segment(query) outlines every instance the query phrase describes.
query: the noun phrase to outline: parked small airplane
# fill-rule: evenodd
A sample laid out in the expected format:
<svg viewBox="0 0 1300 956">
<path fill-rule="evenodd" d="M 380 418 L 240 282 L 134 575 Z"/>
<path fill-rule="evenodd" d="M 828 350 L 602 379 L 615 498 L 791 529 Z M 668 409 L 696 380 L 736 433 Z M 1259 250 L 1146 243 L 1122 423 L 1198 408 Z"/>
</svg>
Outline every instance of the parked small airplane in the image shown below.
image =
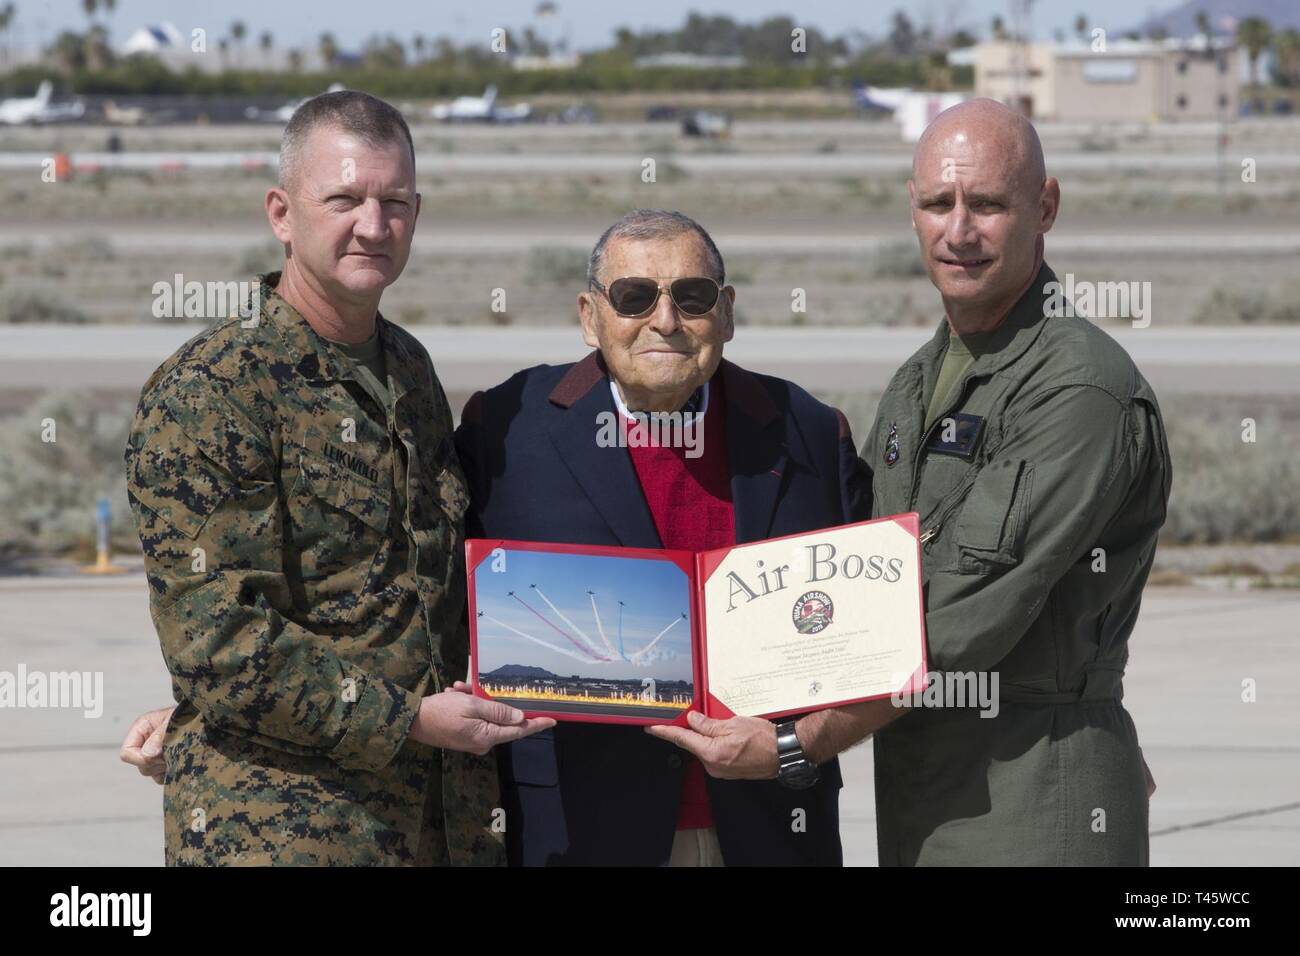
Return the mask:
<svg viewBox="0 0 1300 956">
<path fill-rule="evenodd" d="M 269 110 L 251 106 L 245 109 L 245 117 L 250 120 L 258 122 L 275 122 L 283 124 L 287 124 L 296 110 L 311 97 L 291 101 L 273 110 Z M 324 92 L 338 92 L 346 89 L 342 83 L 334 83 Z"/>
<path fill-rule="evenodd" d="M 449 103 L 438 104 L 431 108 L 430 115 L 434 120 L 442 122 L 475 122 L 506 123 L 519 122 L 529 119 L 532 114 L 532 107 L 527 103 L 506 107 L 498 106 L 496 101 L 498 92 L 495 85 L 488 85 L 481 97 L 467 96 L 458 97 Z"/>
<path fill-rule="evenodd" d="M 879 88 L 863 84 L 854 85 L 854 101 L 856 106 L 862 109 L 889 112 L 893 112 L 900 107 L 908 95 L 914 92 L 909 88 Z"/>
<path fill-rule="evenodd" d="M 29 98 L 11 98 L 0 102 L 0 124 L 12 125 L 53 123 L 82 117 L 85 112 L 85 103 L 79 99 L 66 103 L 51 103 L 53 92 L 52 81 L 46 80 L 41 82 L 35 95 Z"/>
<path fill-rule="evenodd" d="M 861 109 L 891 114 L 899 124 L 902 137 L 906 142 L 916 142 L 928 124 L 941 112 L 965 99 L 962 93 L 918 91 L 907 88 L 880 88 L 859 84 L 854 87 L 854 102 Z"/>
</svg>

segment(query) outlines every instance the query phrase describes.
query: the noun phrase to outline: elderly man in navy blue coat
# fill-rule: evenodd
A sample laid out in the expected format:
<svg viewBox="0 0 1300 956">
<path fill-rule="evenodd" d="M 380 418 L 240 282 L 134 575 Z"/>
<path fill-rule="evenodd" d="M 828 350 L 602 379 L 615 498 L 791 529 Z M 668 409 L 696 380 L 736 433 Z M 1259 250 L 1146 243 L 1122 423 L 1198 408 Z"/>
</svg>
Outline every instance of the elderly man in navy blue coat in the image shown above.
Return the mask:
<svg viewBox="0 0 1300 956">
<path fill-rule="evenodd" d="M 870 516 L 857 457 L 845 417 L 788 381 L 752 373 L 722 358 L 723 345 L 733 337 L 734 288 L 726 286 L 723 259 L 705 229 L 679 213 L 642 209 L 620 219 L 602 235 L 589 260 L 588 289 L 577 297 L 584 341 L 595 350 L 574 365 L 529 368 L 468 401 L 455 440 L 471 493 L 466 536 L 698 551 L 823 528 Z M 842 861 L 838 823 L 839 767 L 833 755 L 847 743 L 826 713 L 779 725 L 753 717 L 715 721 L 693 713 L 689 730 L 566 723 L 499 749 L 508 850 L 513 865 L 839 865 Z"/>
</svg>

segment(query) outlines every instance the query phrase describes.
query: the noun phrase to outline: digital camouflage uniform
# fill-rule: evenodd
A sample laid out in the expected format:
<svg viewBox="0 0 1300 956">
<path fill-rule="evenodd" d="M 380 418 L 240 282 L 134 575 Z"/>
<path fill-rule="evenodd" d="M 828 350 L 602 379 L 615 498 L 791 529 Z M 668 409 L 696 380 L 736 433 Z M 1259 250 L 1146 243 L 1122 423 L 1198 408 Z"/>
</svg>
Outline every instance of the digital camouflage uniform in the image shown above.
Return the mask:
<svg viewBox="0 0 1300 956">
<path fill-rule="evenodd" d="M 128 486 L 145 556 L 151 611 L 179 705 L 166 734 L 165 832 L 168 864 L 502 864 L 502 842 L 491 826 L 499 794 L 494 761 L 406 741 L 421 699 L 467 674 L 462 516 L 468 499 L 454 450 L 450 410 L 426 352 L 408 332 L 378 317 L 391 397 L 387 407 L 358 383 L 355 367 L 273 291 L 279 274 L 262 278 L 260 317 L 227 320 L 187 342 L 145 384 L 126 451 Z"/>
<path fill-rule="evenodd" d="M 872 469 L 875 514 L 920 513 L 929 664 L 937 672 L 998 671 L 1001 703 L 997 717 L 982 717 L 976 708 L 914 709 L 875 736 L 878 839 L 881 865 L 944 864 L 1146 864 L 1148 856 L 1148 806 L 1142 759 L 1133 722 L 1122 704 L 1122 671 L 1171 486 L 1169 454 L 1156 397 L 1123 349 L 1086 318 L 1045 315 L 1046 288 L 1056 277 L 1044 264 L 1014 308 L 961 377 L 928 430 L 922 427 L 949 340 L 948 323 L 897 372 L 884 395 L 863 456 Z"/>
</svg>

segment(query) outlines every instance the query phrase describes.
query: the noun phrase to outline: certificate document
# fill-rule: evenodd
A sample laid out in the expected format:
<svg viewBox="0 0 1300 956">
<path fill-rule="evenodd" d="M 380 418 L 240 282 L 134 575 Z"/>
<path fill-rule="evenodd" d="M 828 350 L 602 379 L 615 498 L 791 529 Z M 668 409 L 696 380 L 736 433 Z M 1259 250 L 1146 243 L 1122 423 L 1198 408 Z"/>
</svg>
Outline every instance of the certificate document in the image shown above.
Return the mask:
<svg viewBox="0 0 1300 956">
<path fill-rule="evenodd" d="M 691 552 L 477 539 L 466 542 L 470 608 L 471 682 L 476 695 L 509 703 L 532 715 L 605 723 L 683 723 L 690 709 L 721 718 L 737 715 L 778 717 L 915 691 L 923 686 L 926 652 L 920 578 L 917 515 L 910 513 L 695 554 Z"/>
<path fill-rule="evenodd" d="M 698 570 L 705 608 L 701 631 L 709 712 L 771 717 L 886 696 L 910 687 L 925 672 L 925 652 L 916 515 L 909 514 L 700 554 Z"/>
</svg>

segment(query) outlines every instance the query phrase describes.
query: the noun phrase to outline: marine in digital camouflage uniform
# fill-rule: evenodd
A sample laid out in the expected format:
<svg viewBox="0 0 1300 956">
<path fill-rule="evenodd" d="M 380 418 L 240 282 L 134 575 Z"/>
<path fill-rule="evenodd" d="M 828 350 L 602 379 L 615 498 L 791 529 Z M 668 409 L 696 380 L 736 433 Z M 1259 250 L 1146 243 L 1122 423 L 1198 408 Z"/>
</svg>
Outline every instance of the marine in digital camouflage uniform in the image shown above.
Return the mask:
<svg viewBox="0 0 1300 956">
<path fill-rule="evenodd" d="M 499 793 L 494 760 L 406 740 L 422 698 L 467 674 L 462 518 L 468 498 L 454 451 L 450 410 L 426 351 L 410 334 L 379 316 L 375 321 L 388 381 L 380 384 L 274 292 L 279 273 L 261 277 L 261 311 L 255 321 L 232 318 L 188 341 L 145 384 L 126 451 L 129 495 L 144 551 L 153 617 L 179 705 L 166 734 L 165 830 L 167 864 L 503 864 L 505 852 L 492 824 Z"/>
</svg>

